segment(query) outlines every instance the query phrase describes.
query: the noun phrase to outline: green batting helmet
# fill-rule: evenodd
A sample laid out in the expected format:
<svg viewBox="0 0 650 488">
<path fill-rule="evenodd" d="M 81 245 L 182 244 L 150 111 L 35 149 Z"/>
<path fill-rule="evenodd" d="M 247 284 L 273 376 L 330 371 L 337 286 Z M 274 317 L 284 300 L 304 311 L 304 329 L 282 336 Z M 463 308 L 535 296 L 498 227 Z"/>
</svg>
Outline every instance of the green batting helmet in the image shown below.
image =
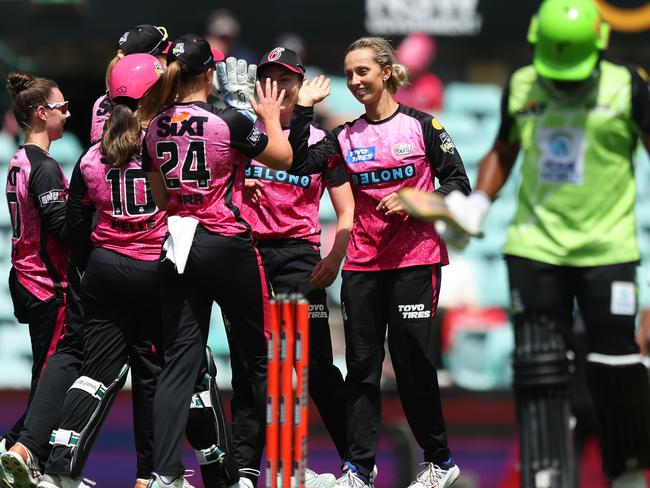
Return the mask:
<svg viewBox="0 0 650 488">
<path fill-rule="evenodd" d="M 592 0 L 545 0 L 536 15 L 532 18 L 528 34 L 528 41 L 534 45 L 533 65 L 540 76 L 550 79 L 562 81 L 579 81 L 588 78 L 595 68 L 600 56 L 600 52 L 607 48 L 609 36 L 609 25 L 603 21 L 596 6 Z"/>
</svg>

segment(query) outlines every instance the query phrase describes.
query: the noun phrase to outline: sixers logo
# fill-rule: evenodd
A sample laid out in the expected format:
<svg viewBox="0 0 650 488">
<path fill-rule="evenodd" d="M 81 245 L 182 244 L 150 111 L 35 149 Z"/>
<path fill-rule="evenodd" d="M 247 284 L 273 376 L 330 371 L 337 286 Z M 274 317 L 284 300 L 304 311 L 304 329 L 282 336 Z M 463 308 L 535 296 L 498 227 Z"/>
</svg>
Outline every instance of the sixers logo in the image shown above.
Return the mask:
<svg viewBox="0 0 650 488">
<path fill-rule="evenodd" d="M 178 43 L 173 47 L 172 52 L 173 55 L 178 57 L 179 56 L 185 52 L 184 47 L 184 43 L 182 42 L 180 43 Z"/>
<path fill-rule="evenodd" d="M 281 47 L 275 47 L 269 54 L 267 58 L 269 62 L 273 62 L 280 58 L 285 48 Z"/>
</svg>

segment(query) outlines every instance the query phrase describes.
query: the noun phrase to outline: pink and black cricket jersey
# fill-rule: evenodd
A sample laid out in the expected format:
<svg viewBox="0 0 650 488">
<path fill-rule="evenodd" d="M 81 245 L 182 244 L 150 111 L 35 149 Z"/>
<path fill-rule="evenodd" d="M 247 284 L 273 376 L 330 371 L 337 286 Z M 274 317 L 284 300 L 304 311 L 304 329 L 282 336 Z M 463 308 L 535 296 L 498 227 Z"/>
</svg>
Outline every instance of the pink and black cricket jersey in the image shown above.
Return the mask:
<svg viewBox="0 0 650 488">
<path fill-rule="evenodd" d="M 263 182 L 264 186 L 259 202 L 255 203 L 244 200 L 242 215 L 251 225 L 253 236 L 259 239 L 302 239 L 320 247 L 320 224 L 318 218 L 320 200 L 326 187 L 335 187 L 347 182 L 347 174 L 342 165 L 331 164 L 320 173 L 297 176 L 284 171 L 273 170 L 256 161 L 252 161 L 251 165 L 246 170 L 246 178 L 255 179 Z M 309 144 L 314 144 L 324 138 L 324 131 L 312 125 L 310 129 Z M 288 136 L 290 130 L 283 131 Z"/>
<path fill-rule="evenodd" d="M 313 108 L 295 107 L 289 139 L 294 152 L 292 173 L 305 174 L 319 171 L 330 165 L 333 158 L 342 158 L 349 174 L 355 201 L 354 222 L 343 270 L 365 271 L 386 270 L 448 262 L 446 247 L 436 232 L 433 224 L 419 221 L 401 213 L 387 216 L 376 208 L 382 198 L 406 186 L 445 195 L 454 190 L 459 190 L 466 194 L 471 190 L 461 158 L 450 137 L 438 121 L 430 115 L 399 104 L 397 111 L 391 116 L 379 122 L 372 122 L 365 115 L 337 128 L 320 142 L 312 146 L 308 145 L 309 124 L 313 116 Z M 439 180 L 440 186 L 435 190 L 434 177 Z"/>
<path fill-rule="evenodd" d="M 176 103 L 155 117 L 150 124 L 145 137 L 142 162 L 144 171 L 160 172 L 169 195 L 169 200 L 166 208 L 168 215 L 189 216 L 196 218 L 202 226 L 210 232 L 225 235 L 235 235 L 250 232 L 249 224 L 242 218 L 240 211 L 243 195 L 244 175 L 248 159 L 256 156 L 265 149 L 269 139 L 249 119 L 233 109 L 220 110 L 204 102 Z"/>
<path fill-rule="evenodd" d="M 69 251 L 67 243 L 67 235 L 65 215 L 68 184 L 60 166 L 46 151 L 35 145 L 27 144 L 19 148 L 9 164 L 6 188 L 6 193 L 13 231 L 11 260 L 18 280 L 29 292 L 39 299 L 45 301 L 55 296 L 62 302 L 64 293 L 67 286 L 66 273 Z"/>
<path fill-rule="evenodd" d="M 109 99 L 107 95 L 103 95 L 95 101 L 92 109 L 90 138 L 91 144 L 99 141 L 102 135 L 105 122 L 108 120 L 112 111 L 112 107 Z"/>
<path fill-rule="evenodd" d="M 98 143 L 90 147 L 77 164 L 73 172 L 70 187 L 69 210 L 69 222 L 80 222 L 83 217 L 83 207 L 90 207 L 96 214 L 96 223 L 90 235 L 90 239 L 94 247 L 102 247 L 135 259 L 151 261 L 159 258 L 166 229 L 166 213 L 158 210 L 152 197 L 146 173 L 142 170 L 140 159 L 135 159 L 116 167 L 107 163 Z M 75 233 L 76 225 L 71 224 L 71 233 Z"/>
</svg>

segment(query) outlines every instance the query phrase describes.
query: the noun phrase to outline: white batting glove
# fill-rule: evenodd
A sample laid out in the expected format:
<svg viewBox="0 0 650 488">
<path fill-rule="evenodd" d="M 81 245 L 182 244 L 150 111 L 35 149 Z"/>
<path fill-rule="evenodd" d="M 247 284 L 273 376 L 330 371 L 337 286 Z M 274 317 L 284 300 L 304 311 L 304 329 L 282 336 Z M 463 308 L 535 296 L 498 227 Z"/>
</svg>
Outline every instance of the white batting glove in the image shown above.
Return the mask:
<svg viewBox="0 0 650 488">
<path fill-rule="evenodd" d="M 474 192 L 467 196 L 458 191 L 454 191 L 445 197 L 445 203 L 455 220 L 462 229 L 449 225 L 441 220 L 436 222 L 436 230 L 443 240 L 452 247 L 458 250 L 463 250 L 467 245 L 471 236 L 481 236 L 481 226 L 491 205 L 489 198 L 483 192 Z"/>
<path fill-rule="evenodd" d="M 211 94 L 220 98 L 224 101 L 225 105 L 238 111 L 253 121 L 257 118 L 255 113 L 252 108 L 250 101 L 254 96 L 255 86 L 257 74 L 257 66 L 253 64 L 248 65 L 246 60 L 229 57 L 224 61 L 221 61 L 216 64 L 216 69 L 213 76 Z"/>
</svg>

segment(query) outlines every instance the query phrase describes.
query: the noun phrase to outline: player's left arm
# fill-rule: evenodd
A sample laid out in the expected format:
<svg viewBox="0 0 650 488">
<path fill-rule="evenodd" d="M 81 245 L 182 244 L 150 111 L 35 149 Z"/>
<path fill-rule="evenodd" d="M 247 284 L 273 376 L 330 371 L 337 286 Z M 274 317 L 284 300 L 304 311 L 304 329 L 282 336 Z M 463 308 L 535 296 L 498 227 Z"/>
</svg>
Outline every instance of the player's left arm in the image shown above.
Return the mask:
<svg viewBox="0 0 650 488">
<path fill-rule="evenodd" d="M 354 209 L 354 199 L 350 184 L 347 180 L 347 174 L 346 170 L 342 168 L 341 178 L 345 178 L 342 183 L 327 188 L 337 217 L 337 224 L 336 233 L 333 246 L 329 254 L 319 261 L 312 271 L 310 279 L 310 284 L 315 287 L 324 288 L 330 286 L 335 279 L 338 273 L 346 251 L 353 223 Z"/>
<path fill-rule="evenodd" d="M 34 201 L 37 209 L 42 220 L 49 233 L 53 235 L 58 241 L 64 241 L 67 239 L 66 208 L 65 184 L 64 177 L 58 164 L 54 159 L 48 157 L 43 159 L 36 165 L 32 164 L 32 171 L 30 176 L 29 187 L 30 195 Z"/>
<path fill-rule="evenodd" d="M 451 137 L 437 119 L 430 117 L 421 120 L 422 130 L 426 153 L 440 185 L 434 192 L 444 196 L 454 191 L 459 191 L 467 196 L 471 191 L 470 183 L 466 173 L 462 159 Z"/>
</svg>

